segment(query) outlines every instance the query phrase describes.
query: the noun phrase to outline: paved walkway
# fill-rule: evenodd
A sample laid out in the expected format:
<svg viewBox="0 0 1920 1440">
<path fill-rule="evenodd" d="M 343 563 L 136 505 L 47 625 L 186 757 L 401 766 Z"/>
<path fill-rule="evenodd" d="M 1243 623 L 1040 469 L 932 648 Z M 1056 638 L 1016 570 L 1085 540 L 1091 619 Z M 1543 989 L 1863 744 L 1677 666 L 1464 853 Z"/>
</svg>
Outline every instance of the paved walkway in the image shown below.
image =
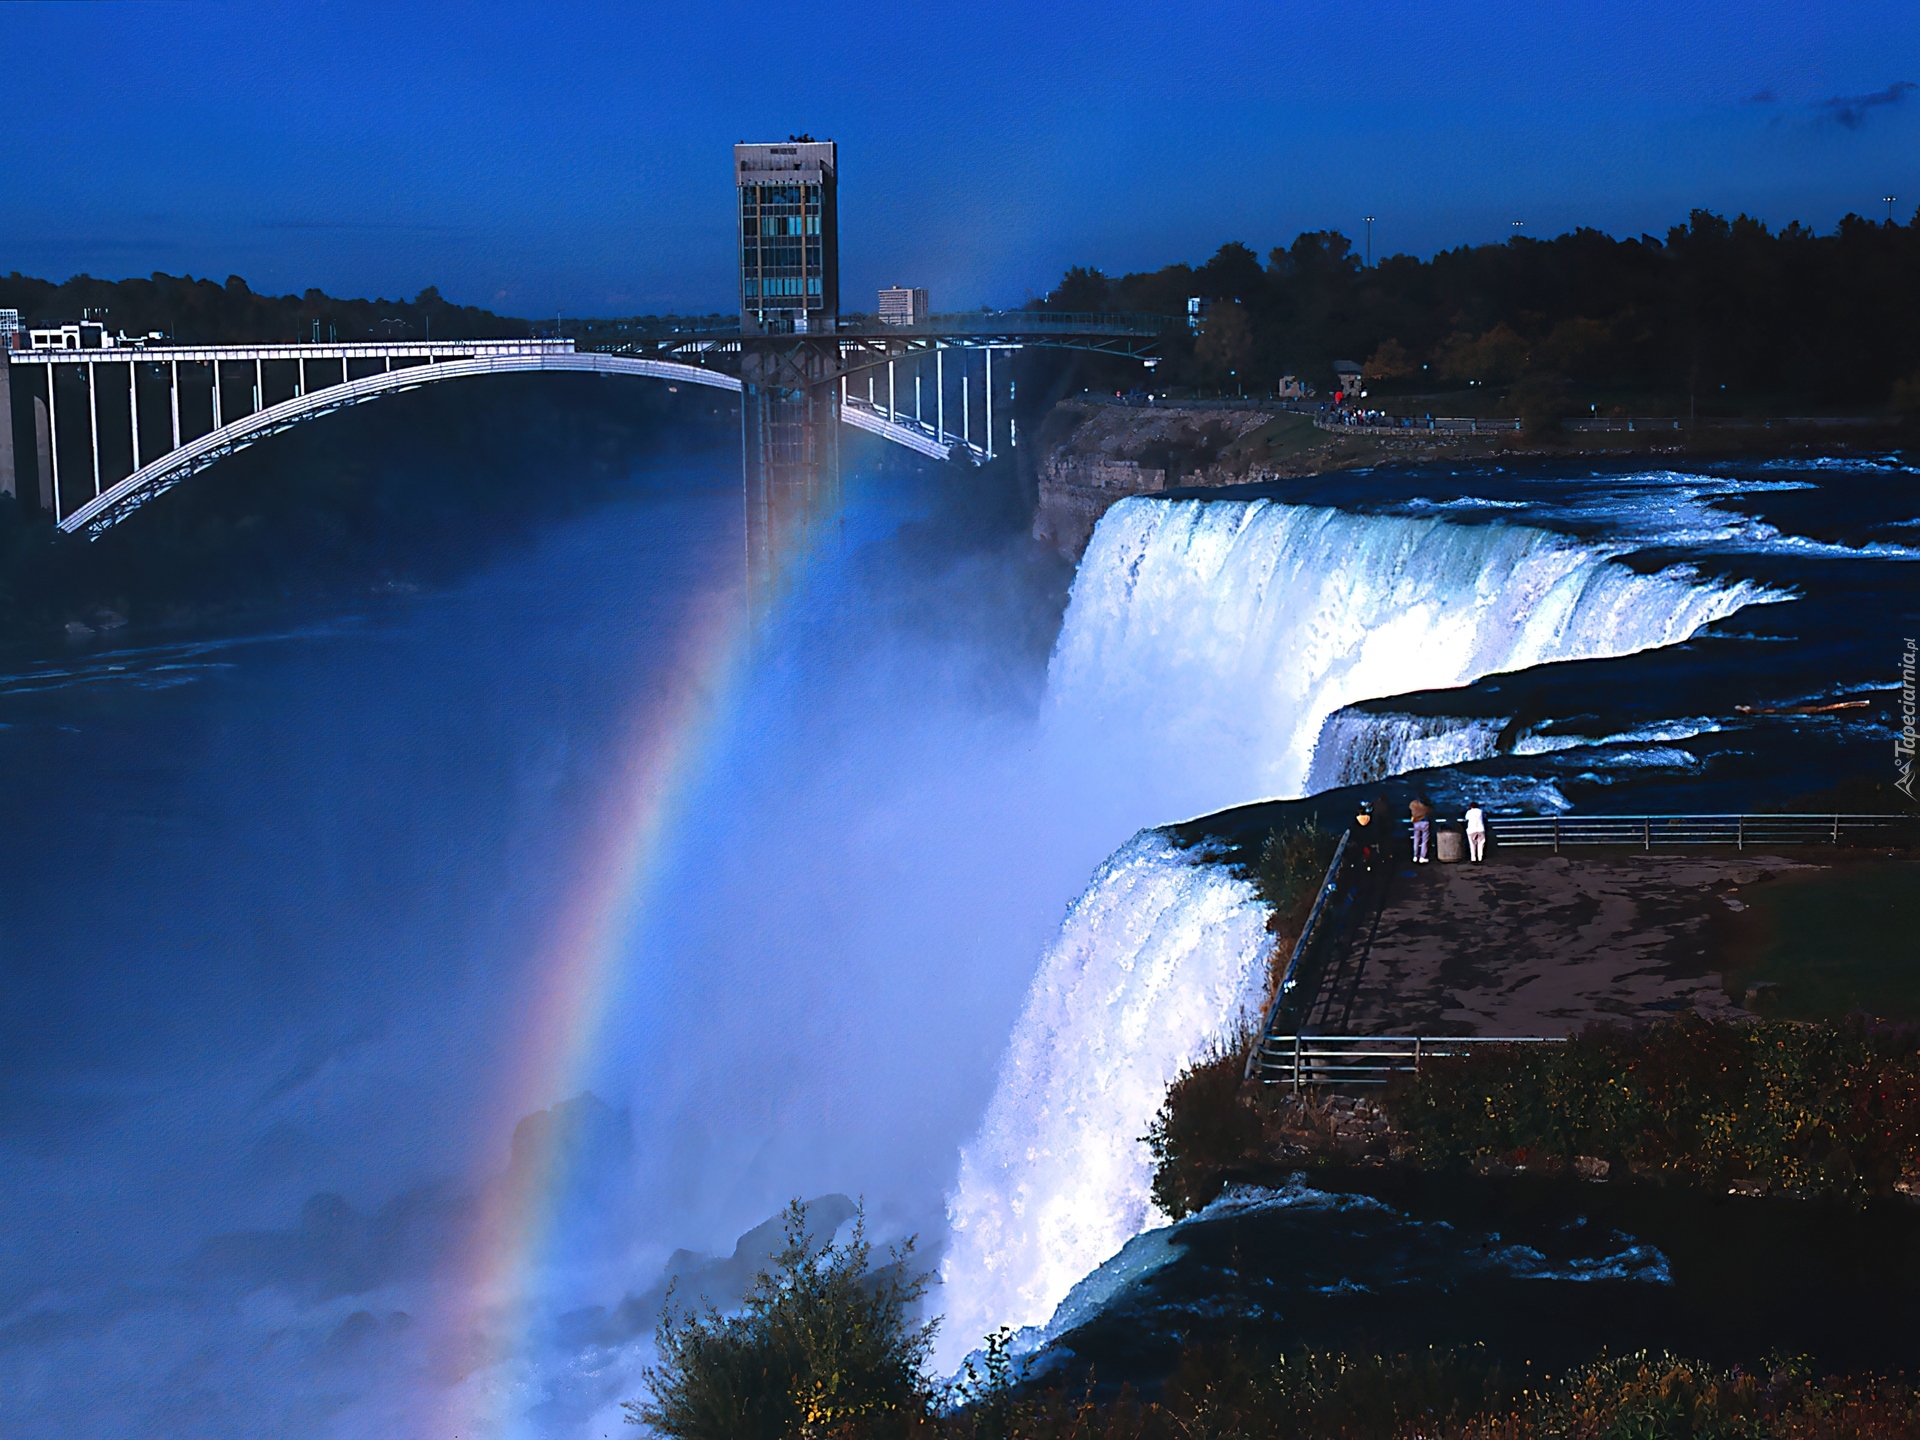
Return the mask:
<svg viewBox="0 0 1920 1440">
<path fill-rule="evenodd" d="M 1724 987 L 1725 924 L 1742 906 L 1741 889 L 1815 866 L 1776 856 L 1626 854 L 1596 858 L 1540 855 L 1469 864 L 1396 865 L 1309 1014 L 1310 1029 L 1353 1033 L 1558 1035 L 1595 1020 L 1651 1019 L 1689 1009 L 1710 1015 L 1743 1014 Z"/>
</svg>

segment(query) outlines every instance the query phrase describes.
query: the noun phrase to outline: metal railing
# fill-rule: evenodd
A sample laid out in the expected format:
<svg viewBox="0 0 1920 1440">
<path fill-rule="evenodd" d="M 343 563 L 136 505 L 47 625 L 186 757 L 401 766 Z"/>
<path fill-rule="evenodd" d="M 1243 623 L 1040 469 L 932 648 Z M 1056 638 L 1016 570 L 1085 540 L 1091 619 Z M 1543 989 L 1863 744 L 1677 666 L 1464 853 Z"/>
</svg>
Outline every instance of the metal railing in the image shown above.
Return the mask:
<svg viewBox="0 0 1920 1440">
<path fill-rule="evenodd" d="M 1178 323 L 1174 317 L 1145 313 L 1067 312 L 1040 310 L 1016 310 L 1008 311 L 972 311 L 935 315 L 909 325 L 873 325 L 865 328 L 864 334 L 922 333 L 995 335 L 1013 332 L 1033 334 L 1056 333 L 1134 335 L 1157 336 Z"/>
<path fill-rule="evenodd" d="M 1728 845 L 1738 849 L 1761 846 L 1861 843 L 1912 843 L 1920 829 L 1915 816 L 1888 814 L 1832 814 L 1610 815 L 1563 815 L 1532 817 L 1490 817 L 1487 824 L 1492 845 L 1503 848 L 1549 848 L 1556 853 L 1565 848 L 1592 846 L 1653 848 Z"/>
<path fill-rule="evenodd" d="M 1269 1035 L 1257 1047 L 1250 1071 L 1256 1071 L 1262 1084 L 1287 1086 L 1296 1091 L 1312 1086 L 1385 1085 L 1394 1075 L 1417 1073 L 1425 1061 L 1462 1057 L 1488 1046 L 1562 1044 L 1565 1037 L 1527 1036 L 1485 1037 L 1359 1036 Z"/>
<path fill-rule="evenodd" d="M 1298 988 L 1310 968 L 1309 957 L 1322 933 L 1323 922 L 1329 914 L 1328 903 L 1338 888 L 1339 878 L 1352 832 L 1348 830 L 1342 833 L 1306 921 L 1295 945 L 1262 1028 L 1262 1036 L 1271 1036 L 1276 1029 L 1285 1023 L 1298 1023 L 1297 1017 L 1289 1019 L 1303 998 Z M 1250 1059 L 1246 1074 L 1250 1077 L 1258 1061 L 1258 1050 Z"/>
</svg>

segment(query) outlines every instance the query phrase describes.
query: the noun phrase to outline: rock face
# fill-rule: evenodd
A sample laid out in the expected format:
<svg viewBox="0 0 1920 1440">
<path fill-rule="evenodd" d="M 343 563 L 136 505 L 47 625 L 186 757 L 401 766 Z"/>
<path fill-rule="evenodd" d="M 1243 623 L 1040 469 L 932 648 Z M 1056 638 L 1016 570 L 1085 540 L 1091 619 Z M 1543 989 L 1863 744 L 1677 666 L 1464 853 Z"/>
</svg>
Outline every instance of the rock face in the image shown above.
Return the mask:
<svg viewBox="0 0 1920 1440">
<path fill-rule="evenodd" d="M 1033 534 L 1069 558 L 1078 560 L 1104 510 L 1124 497 L 1184 486 L 1230 484 L 1247 479 L 1253 456 L 1241 442 L 1263 429 L 1312 427 L 1307 418 L 1258 410 L 1203 410 L 1168 406 L 1130 407 L 1069 400 L 1050 413 L 1040 432 L 1039 500 Z"/>
</svg>

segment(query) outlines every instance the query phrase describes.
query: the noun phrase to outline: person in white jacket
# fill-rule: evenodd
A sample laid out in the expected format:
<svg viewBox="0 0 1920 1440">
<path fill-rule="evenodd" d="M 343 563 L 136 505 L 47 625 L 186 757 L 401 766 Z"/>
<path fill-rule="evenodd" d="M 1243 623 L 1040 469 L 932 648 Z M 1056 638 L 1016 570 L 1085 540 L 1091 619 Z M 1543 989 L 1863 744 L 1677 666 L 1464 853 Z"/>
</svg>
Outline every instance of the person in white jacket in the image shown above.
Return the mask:
<svg viewBox="0 0 1920 1440">
<path fill-rule="evenodd" d="M 1466 833 L 1471 861 L 1475 863 L 1483 862 L 1487 836 L 1485 812 L 1476 800 L 1466 809 Z"/>
</svg>

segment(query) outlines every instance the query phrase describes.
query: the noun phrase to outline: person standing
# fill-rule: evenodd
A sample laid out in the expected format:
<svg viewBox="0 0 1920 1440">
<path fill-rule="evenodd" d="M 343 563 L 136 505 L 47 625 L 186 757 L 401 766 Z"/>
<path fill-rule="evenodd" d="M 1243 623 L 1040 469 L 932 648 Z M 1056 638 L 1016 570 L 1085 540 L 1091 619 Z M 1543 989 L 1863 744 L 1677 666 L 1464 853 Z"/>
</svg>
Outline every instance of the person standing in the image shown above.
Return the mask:
<svg viewBox="0 0 1920 1440">
<path fill-rule="evenodd" d="M 1478 801 L 1473 801 L 1466 812 L 1465 825 L 1471 862 L 1483 863 L 1487 837 L 1485 813 Z"/>
<path fill-rule="evenodd" d="M 1415 798 L 1410 805 L 1410 814 L 1414 863 L 1419 864 L 1428 863 L 1432 811 L 1430 805 L 1422 799 Z"/>
</svg>

